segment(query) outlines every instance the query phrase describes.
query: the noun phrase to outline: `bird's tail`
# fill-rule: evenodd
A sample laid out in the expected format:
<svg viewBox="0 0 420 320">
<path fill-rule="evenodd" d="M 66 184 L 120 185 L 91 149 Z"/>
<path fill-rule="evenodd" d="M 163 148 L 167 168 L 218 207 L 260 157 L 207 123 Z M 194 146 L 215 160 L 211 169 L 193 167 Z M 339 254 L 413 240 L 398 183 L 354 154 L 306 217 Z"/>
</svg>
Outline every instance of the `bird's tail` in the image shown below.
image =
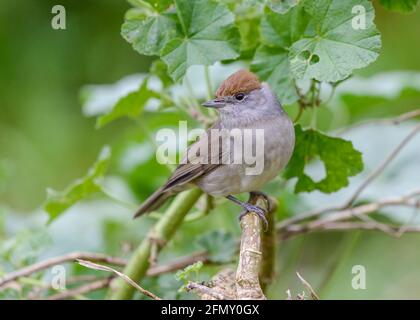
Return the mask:
<svg viewBox="0 0 420 320">
<path fill-rule="evenodd" d="M 167 199 L 174 195 L 174 193 L 166 190 L 164 188 L 160 188 L 155 192 L 148 198 L 145 201 L 140 207 L 135 214 L 133 218 L 136 218 L 146 213 L 148 213 L 159 208 Z"/>
</svg>

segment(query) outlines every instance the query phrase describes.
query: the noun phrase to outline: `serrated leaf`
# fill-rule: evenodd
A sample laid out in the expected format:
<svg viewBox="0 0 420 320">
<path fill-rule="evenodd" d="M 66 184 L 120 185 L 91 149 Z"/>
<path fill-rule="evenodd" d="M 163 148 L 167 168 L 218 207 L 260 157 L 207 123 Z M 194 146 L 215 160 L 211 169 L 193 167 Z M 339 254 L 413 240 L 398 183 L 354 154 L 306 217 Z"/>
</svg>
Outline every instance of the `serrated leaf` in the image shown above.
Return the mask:
<svg viewBox="0 0 420 320">
<path fill-rule="evenodd" d="M 415 9 L 418 4 L 418 0 L 379 0 L 380 4 L 386 8 L 386 9 L 399 12 L 407 13 L 411 12 Z"/>
<path fill-rule="evenodd" d="M 205 234 L 197 240 L 198 245 L 202 248 L 208 251 L 209 255 L 209 259 L 214 262 L 221 263 L 231 262 L 237 249 L 236 242 L 234 236 L 230 233 L 218 230 L 216 230 Z"/>
<path fill-rule="evenodd" d="M 47 199 L 44 205 L 44 209 L 49 215 L 49 222 L 55 219 L 77 202 L 95 193 L 101 191 L 101 187 L 97 180 L 103 177 L 110 161 L 111 153 L 111 149 L 106 145 L 101 151 L 99 156 L 96 162 L 89 170 L 86 176 L 76 181 L 63 191 L 57 191 L 50 189 L 47 190 Z"/>
<path fill-rule="evenodd" d="M 368 0 L 327 0 L 323 1 L 307 0 L 303 2 L 305 9 L 311 17 L 313 27 L 311 33 L 306 33 L 304 38 L 294 43 L 291 48 L 289 58 L 292 71 L 296 78 L 309 79 L 313 78 L 321 81 L 334 82 L 348 77 L 354 69 L 362 68 L 375 61 L 378 56 L 381 45 L 380 35 L 374 24 L 374 8 Z"/>
<path fill-rule="evenodd" d="M 176 23 L 172 18 L 164 14 L 156 14 L 158 15 L 153 15 L 146 18 L 135 16 L 126 16 L 126 21 L 122 24 L 121 34 L 128 42 L 132 44 L 133 48 L 141 54 L 148 55 L 158 55 L 162 49 L 170 39 L 177 35 L 176 30 Z"/>
<path fill-rule="evenodd" d="M 281 14 L 285 14 L 286 13 L 295 6 L 298 5 L 300 0 L 268 0 L 267 3 L 268 6 L 274 11 Z"/>
<path fill-rule="evenodd" d="M 302 6 L 291 9 L 287 14 L 281 15 L 270 10 L 267 10 L 261 22 L 261 40 L 262 44 L 257 50 L 251 65 L 251 69 L 258 74 L 261 79 L 267 81 L 271 87 L 276 93 L 282 104 L 290 104 L 295 102 L 298 98 L 289 65 L 289 47 L 303 35 L 308 23 L 308 17 Z"/>
<path fill-rule="evenodd" d="M 148 101 L 152 98 L 157 98 L 158 96 L 156 93 L 148 88 L 148 81 L 146 78 L 142 83 L 137 91 L 131 92 L 119 100 L 112 109 L 112 110 L 98 118 L 96 123 L 96 127 L 100 128 L 114 120 L 118 119 L 122 117 L 127 117 L 134 118 L 138 117 Z"/>
<path fill-rule="evenodd" d="M 176 10 L 179 20 L 182 32 L 182 36 L 174 38 L 166 44 L 161 53 L 161 58 L 168 66 L 169 73 L 174 81 L 182 79 L 188 68 L 193 65 L 211 65 L 220 60 L 234 59 L 239 56 L 239 35 L 234 23 L 235 18 L 232 12 L 224 5 L 208 0 L 175 0 Z"/>
<path fill-rule="evenodd" d="M 349 184 L 348 178 L 357 174 L 363 170 L 363 165 L 362 154 L 354 148 L 351 142 L 340 138 L 331 137 L 313 129 L 302 130 L 301 125 L 295 126 L 296 142 L 294 153 L 285 171 L 284 176 L 289 179 L 294 177 L 298 178 L 295 188 L 295 192 L 310 192 L 314 190 L 318 190 L 327 193 L 335 192 Z M 321 181 L 316 182 L 305 173 L 305 166 L 309 164 L 314 157 L 319 157 L 325 168 L 326 176 Z"/>
<path fill-rule="evenodd" d="M 298 100 L 298 96 L 293 81 L 293 79 L 290 75 L 289 63 L 287 50 L 280 48 L 274 48 L 266 46 L 260 46 L 256 52 L 251 66 L 251 70 L 257 73 L 261 79 L 267 81 L 270 86 L 275 93 L 282 104 L 290 104 Z"/>
</svg>

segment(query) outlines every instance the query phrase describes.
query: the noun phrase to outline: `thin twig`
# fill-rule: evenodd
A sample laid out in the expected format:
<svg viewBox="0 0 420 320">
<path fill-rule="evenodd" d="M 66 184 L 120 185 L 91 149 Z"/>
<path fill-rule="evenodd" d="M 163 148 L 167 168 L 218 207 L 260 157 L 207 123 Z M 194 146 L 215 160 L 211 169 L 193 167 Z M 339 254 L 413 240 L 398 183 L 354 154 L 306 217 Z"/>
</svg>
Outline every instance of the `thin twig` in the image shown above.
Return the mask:
<svg viewBox="0 0 420 320">
<path fill-rule="evenodd" d="M 182 269 L 201 260 L 204 264 L 209 262 L 209 254 L 205 251 L 201 251 L 187 256 L 181 257 L 167 264 L 161 265 L 157 265 L 150 268 L 147 272 L 147 276 L 156 276 L 167 273 Z"/>
<path fill-rule="evenodd" d="M 78 259 L 84 259 L 94 261 L 107 263 L 115 265 L 124 266 L 127 262 L 126 260 L 121 258 L 109 256 L 104 254 L 97 253 L 81 252 L 74 252 L 67 254 L 48 259 L 31 265 L 27 267 L 18 270 L 5 275 L 0 279 L 0 288 L 6 284 L 18 278 L 27 276 L 33 273 L 37 272 L 55 265 L 71 261 L 75 261 Z"/>
<path fill-rule="evenodd" d="M 226 300 L 226 297 L 222 294 L 204 285 L 199 284 L 194 282 L 189 282 L 187 286 L 187 290 L 191 291 L 192 290 L 197 292 L 197 294 L 201 296 L 206 295 L 212 297 L 217 300 Z"/>
<path fill-rule="evenodd" d="M 378 124 L 379 125 L 387 125 L 389 124 L 394 125 L 398 125 L 405 121 L 415 118 L 420 116 L 420 109 L 416 109 L 402 114 L 396 117 L 381 119 L 371 119 L 353 124 L 347 127 L 343 128 L 336 132 L 336 134 L 341 136 L 342 135 L 356 128 L 358 128 L 362 126 L 370 125 L 374 124 L 374 125 Z"/>
<path fill-rule="evenodd" d="M 378 176 L 379 176 L 389 164 L 399 153 L 402 149 L 420 130 L 420 123 L 407 135 L 389 155 L 367 178 L 358 188 L 346 203 L 346 207 L 351 206 L 358 197 L 367 186 Z"/>
<path fill-rule="evenodd" d="M 129 277 L 126 275 L 110 267 L 98 264 L 92 263 L 92 262 L 79 259 L 76 260 L 81 264 L 81 265 L 91 269 L 112 272 L 143 294 L 155 300 L 161 300 L 161 298 L 160 298 L 151 292 L 141 287 Z"/>
<path fill-rule="evenodd" d="M 418 208 L 420 207 L 420 200 L 416 198 L 420 195 L 420 190 L 416 190 L 401 197 L 397 197 L 360 205 L 355 207 L 342 209 L 328 215 L 324 218 L 312 221 L 305 224 L 292 224 L 278 230 L 283 238 L 287 238 L 293 235 L 321 230 L 331 230 L 331 224 L 344 221 L 356 217 L 360 217 L 377 211 L 382 208 L 389 206 L 402 206 Z M 377 229 L 383 231 L 395 236 L 395 231 L 393 231 L 393 227 L 389 227 L 388 225 L 372 220 L 363 223 L 370 226 L 371 229 L 373 225 Z M 412 231 L 417 230 L 414 227 Z"/>
<path fill-rule="evenodd" d="M 320 300 L 319 296 L 316 293 L 312 287 L 299 273 L 300 272 L 296 272 L 296 274 L 302 283 L 309 291 L 313 300 Z"/>
<path fill-rule="evenodd" d="M 108 287 L 112 279 L 112 277 L 107 277 L 109 278 L 106 278 L 91 282 L 76 288 L 67 290 L 48 297 L 47 296 L 46 300 L 62 300 L 81 295 Z"/>
<path fill-rule="evenodd" d="M 397 146 L 386 158 L 366 179 L 356 190 L 346 202 L 342 204 L 318 208 L 297 215 L 291 218 L 285 220 L 277 224 L 277 230 L 280 230 L 288 227 L 289 226 L 308 219 L 317 217 L 324 214 L 346 209 L 350 207 L 359 196 L 366 187 L 376 178 L 380 175 L 391 162 L 399 153 L 408 142 L 420 131 L 420 125 L 417 125 Z"/>
</svg>

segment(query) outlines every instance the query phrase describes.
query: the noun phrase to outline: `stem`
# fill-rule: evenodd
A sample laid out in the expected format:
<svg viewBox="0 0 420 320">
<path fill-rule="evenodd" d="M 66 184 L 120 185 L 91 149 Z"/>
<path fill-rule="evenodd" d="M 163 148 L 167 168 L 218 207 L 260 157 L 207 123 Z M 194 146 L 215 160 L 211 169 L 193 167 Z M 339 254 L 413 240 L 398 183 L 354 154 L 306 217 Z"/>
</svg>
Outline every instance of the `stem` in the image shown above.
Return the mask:
<svg viewBox="0 0 420 320">
<path fill-rule="evenodd" d="M 194 189 L 189 191 L 179 194 L 174 200 L 161 218 L 150 231 L 148 236 L 144 239 L 134 252 L 123 272 L 135 282 L 139 282 L 146 274 L 149 264 L 149 257 L 151 253 L 153 245 L 158 244 L 157 251 L 160 251 L 163 247 L 172 237 L 181 224 L 188 212 L 194 205 L 201 195 L 202 191 L 198 189 Z M 120 279 L 116 279 L 116 288 L 114 292 L 110 291 L 108 296 L 112 299 L 119 300 L 126 300 L 131 299 L 134 293 L 134 288 Z"/>
</svg>

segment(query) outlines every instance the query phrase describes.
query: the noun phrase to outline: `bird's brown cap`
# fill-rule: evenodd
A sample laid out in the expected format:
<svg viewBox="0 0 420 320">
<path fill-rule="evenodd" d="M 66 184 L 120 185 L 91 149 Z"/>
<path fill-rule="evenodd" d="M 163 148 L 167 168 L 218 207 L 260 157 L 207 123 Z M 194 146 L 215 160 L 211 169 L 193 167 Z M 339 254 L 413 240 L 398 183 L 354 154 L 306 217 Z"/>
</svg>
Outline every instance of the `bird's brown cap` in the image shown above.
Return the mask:
<svg viewBox="0 0 420 320">
<path fill-rule="evenodd" d="M 216 98 L 235 95 L 237 93 L 242 92 L 246 93 L 251 91 L 257 89 L 261 88 L 261 84 L 257 76 L 253 73 L 247 70 L 243 69 L 236 72 L 223 81 L 219 87 L 216 92 Z"/>
</svg>

